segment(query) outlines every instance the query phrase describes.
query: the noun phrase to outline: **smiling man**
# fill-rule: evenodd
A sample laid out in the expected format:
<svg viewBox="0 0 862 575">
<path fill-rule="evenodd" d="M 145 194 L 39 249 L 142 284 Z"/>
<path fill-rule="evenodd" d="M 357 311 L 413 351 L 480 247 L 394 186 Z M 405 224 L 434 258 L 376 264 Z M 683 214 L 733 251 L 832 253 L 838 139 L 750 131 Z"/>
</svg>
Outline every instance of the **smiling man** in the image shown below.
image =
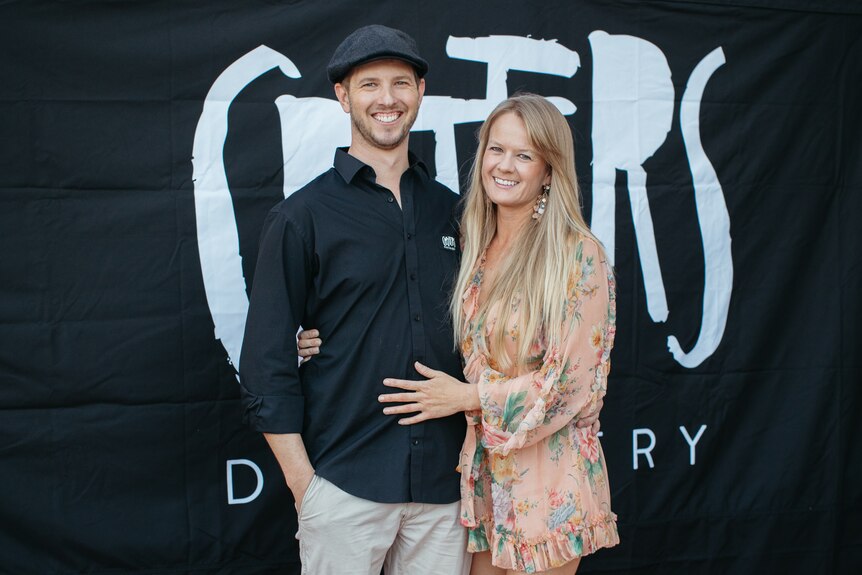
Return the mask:
<svg viewBox="0 0 862 575">
<path fill-rule="evenodd" d="M 425 166 L 408 152 L 409 134 L 423 97 L 428 66 L 407 34 L 382 25 L 362 27 L 344 40 L 335 51 L 327 70 L 339 102 L 351 119 L 351 147 L 336 150 L 333 167 L 275 207 L 265 220 L 252 290 L 240 366 L 241 386 L 247 424 L 264 434 L 277 459 L 296 502 L 303 573 L 378 575 L 383 565 L 387 574 L 467 573 L 466 533 L 459 523 L 459 477 L 455 469 L 465 430 L 463 414 L 412 425 L 398 425 L 398 419 L 384 415 L 377 397 L 390 390 L 382 385 L 383 378 L 420 379 L 413 366 L 418 361 L 461 378 L 461 363 L 454 350 L 447 310 L 452 278 L 458 266 L 456 208 L 457 196 L 431 178 Z M 326 343 L 314 360 L 297 367 L 295 333 L 300 325 L 315 326 Z"/>
</svg>

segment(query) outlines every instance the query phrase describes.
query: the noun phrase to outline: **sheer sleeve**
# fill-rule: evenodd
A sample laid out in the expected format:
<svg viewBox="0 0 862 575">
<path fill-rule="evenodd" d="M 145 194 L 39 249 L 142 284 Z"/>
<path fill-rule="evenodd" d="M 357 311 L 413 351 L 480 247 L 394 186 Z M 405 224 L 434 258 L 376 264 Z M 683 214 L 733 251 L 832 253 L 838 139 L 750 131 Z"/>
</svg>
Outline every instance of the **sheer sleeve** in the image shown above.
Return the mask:
<svg viewBox="0 0 862 575">
<path fill-rule="evenodd" d="M 607 262 L 600 259 L 600 251 L 594 241 L 583 239 L 575 250 L 576 265 L 568 282 L 561 342 L 545 349 L 541 365 L 535 370 L 516 377 L 511 377 L 486 366 L 477 381 L 482 409 L 482 443 L 488 451 L 501 455 L 537 442 L 561 429 L 581 415 L 588 413 L 605 394 L 615 330 L 615 289 L 613 275 Z"/>
</svg>

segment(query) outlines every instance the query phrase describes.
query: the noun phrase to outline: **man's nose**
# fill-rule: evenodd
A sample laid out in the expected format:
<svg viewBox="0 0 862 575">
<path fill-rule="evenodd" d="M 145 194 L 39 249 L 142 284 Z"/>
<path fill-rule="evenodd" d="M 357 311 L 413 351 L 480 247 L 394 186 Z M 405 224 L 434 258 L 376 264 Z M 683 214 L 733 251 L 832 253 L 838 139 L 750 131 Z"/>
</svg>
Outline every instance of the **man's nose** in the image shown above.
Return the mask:
<svg viewBox="0 0 862 575">
<path fill-rule="evenodd" d="M 384 86 L 381 91 L 380 96 L 380 100 L 381 104 L 388 106 L 392 105 L 396 102 L 396 98 L 394 97 L 393 88 L 390 86 Z"/>
</svg>

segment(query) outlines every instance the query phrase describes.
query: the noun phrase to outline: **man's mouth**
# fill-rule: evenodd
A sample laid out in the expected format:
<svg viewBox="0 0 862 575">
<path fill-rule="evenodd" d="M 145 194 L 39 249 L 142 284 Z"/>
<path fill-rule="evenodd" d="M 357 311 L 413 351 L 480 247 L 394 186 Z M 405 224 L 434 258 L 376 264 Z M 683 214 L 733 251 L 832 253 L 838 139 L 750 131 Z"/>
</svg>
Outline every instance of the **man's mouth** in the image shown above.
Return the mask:
<svg viewBox="0 0 862 575">
<path fill-rule="evenodd" d="M 378 113 L 372 114 L 372 117 L 379 122 L 385 124 L 389 124 L 393 123 L 398 120 L 402 114 L 401 112 L 382 112 Z"/>
</svg>

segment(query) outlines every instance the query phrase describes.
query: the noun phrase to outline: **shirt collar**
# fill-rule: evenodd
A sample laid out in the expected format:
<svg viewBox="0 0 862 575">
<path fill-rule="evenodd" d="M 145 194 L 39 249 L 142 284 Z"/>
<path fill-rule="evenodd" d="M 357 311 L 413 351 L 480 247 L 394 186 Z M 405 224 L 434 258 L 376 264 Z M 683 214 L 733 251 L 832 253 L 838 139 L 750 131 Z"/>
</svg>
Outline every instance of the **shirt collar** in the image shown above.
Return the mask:
<svg viewBox="0 0 862 575">
<path fill-rule="evenodd" d="M 347 152 L 348 147 L 340 147 L 336 149 L 334 160 L 334 168 L 342 177 L 346 182 L 350 183 L 354 178 L 363 168 L 367 168 L 370 174 L 374 173 L 372 168 Z M 408 170 L 418 168 L 426 177 L 430 177 L 427 166 L 416 156 L 411 152 L 408 151 L 408 161 L 409 165 Z"/>
</svg>

